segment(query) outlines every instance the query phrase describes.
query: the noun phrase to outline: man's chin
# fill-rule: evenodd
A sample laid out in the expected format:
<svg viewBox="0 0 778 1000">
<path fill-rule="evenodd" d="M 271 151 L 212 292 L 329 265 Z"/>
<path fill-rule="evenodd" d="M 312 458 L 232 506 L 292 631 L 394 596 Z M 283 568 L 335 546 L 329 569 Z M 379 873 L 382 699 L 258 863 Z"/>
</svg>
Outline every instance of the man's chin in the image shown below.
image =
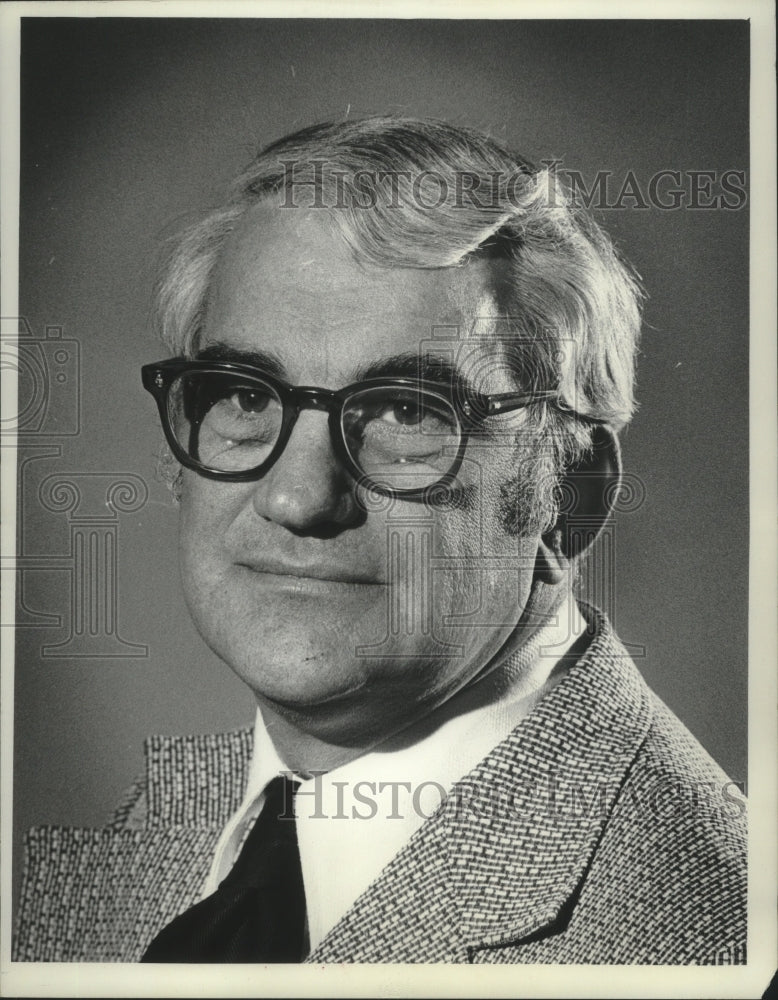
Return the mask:
<svg viewBox="0 0 778 1000">
<path fill-rule="evenodd" d="M 273 720 L 281 720 L 297 734 L 329 745 L 363 749 L 382 738 L 383 727 L 391 723 L 389 718 L 382 717 L 369 693 L 369 684 L 365 681 L 349 682 L 345 680 L 340 684 L 322 686 L 314 692 L 310 687 L 298 689 L 280 685 L 270 691 L 265 683 L 261 689 L 249 682 L 270 732 L 274 730 Z"/>
<path fill-rule="evenodd" d="M 260 704 L 265 703 L 284 713 L 298 712 L 310 714 L 357 700 L 370 684 L 370 675 L 366 664 L 355 655 L 356 641 L 344 625 L 338 628 L 330 617 L 330 629 L 324 632 L 319 614 L 324 609 L 317 603 L 314 615 L 290 619 L 276 614 L 276 621 L 283 618 L 281 628 L 265 629 L 256 628 L 247 632 L 240 649 L 233 644 L 217 644 L 212 647 L 217 654 L 251 690 Z"/>
<path fill-rule="evenodd" d="M 308 715 L 329 714 L 360 699 L 368 685 L 364 680 L 350 681 L 345 678 L 341 684 L 334 683 L 328 678 L 326 683 L 312 683 L 302 686 L 282 682 L 274 685 L 269 685 L 266 677 L 256 678 L 244 678 L 251 689 L 260 705 L 265 704 L 284 714 L 290 715 L 296 713 Z"/>
<path fill-rule="evenodd" d="M 405 725 L 429 696 L 433 680 L 428 671 L 420 667 L 409 669 L 407 658 L 355 657 L 353 648 L 331 648 L 327 650 L 305 645 L 282 648 L 271 643 L 263 646 L 263 661 L 238 664 L 233 660 L 233 669 L 252 691 L 259 706 L 284 719 L 287 724 L 316 738 L 347 746 L 376 742 Z"/>
</svg>

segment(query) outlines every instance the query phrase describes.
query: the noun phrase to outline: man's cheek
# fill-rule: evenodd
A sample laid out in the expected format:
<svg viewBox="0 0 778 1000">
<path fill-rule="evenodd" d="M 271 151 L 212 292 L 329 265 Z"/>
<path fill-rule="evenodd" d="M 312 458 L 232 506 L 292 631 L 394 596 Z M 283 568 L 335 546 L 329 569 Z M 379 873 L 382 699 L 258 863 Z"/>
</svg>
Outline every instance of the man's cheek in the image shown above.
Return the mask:
<svg viewBox="0 0 778 1000">
<path fill-rule="evenodd" d="M 204 513 L 219 508 L 219 496 L 223 497 L 230 485 L 207 480 L 191 470 L 183 470 L 180 491 L 180 510 L 183 516 L 188 519 L 196 518 Z"/>
<path fill-rule="evenodd" d="M 236 517 L 240 502 L 233 494 L 234 485 L 206 480 L 194 473 L 188 472 L 183 477 L 178 520 L 179 542 L 181 550 L 196 554 L 201 558 L 215 559 L 222 552 L 230 523 Z"/>
</svg>

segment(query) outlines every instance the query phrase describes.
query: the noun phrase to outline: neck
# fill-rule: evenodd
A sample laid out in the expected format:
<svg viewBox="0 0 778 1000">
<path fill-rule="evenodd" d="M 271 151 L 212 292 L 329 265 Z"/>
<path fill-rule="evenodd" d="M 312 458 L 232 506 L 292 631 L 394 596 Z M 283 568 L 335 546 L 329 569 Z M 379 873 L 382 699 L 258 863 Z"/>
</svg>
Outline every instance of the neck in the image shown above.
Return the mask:
<svg viewBox="0 0 778 1000">
<path fill-rule="evenodd" d="M 274 707 L 263 700 L 257 699 L 264 724 L 280 758 L 288 768 L 305 777 L 318 772 L 328 772 L 346 764 L 367 752 L 368 746 L 354 745 L 345 746 L 302 730 Z"/>
</svg>

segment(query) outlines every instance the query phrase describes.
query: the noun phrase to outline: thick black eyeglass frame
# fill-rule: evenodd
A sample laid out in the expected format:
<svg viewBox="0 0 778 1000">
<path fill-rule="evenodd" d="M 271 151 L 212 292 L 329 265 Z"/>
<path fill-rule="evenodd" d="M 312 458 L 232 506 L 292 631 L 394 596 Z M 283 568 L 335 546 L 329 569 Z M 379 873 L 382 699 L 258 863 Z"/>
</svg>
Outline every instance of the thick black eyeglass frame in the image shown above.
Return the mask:
<svg viewBox="0 0 778 1000">
<path fill-rule="evenodd" d="M 578 415 L 561 400 L 557 390 L 502 393 L 489 395 L 470 390 L 465 394 L 450 384 L 406 377 L 373 378 L 351 384 L 339 390 L 310 386 L 294 386 L 249 364 L 174 358 L 142 366 L 142 385 L 156 400 L 164 433 L 174 455 L 184 466 L 212 479 L 227 482 L 251 481 L 270 469 L 284 451 L 302 409 L 322 410 L 328 413 L 330 436 L 336 455 L 357 483 L 382 495 L 410 500 L 428 498 L 431 492 L 454 485 L 469 439 L 485 418 L 519 409 L 541 400 L 568 414 Z M 362 390 L 376 387 L 420 390 L 432 394 L 453 407 L 461 428 L 461 441 L 448 472 L 433 483 L 421 488 L 401 489 L 375 480 L 355 463 L 348 451 L 342 430 L 342 414 L 351 397 Z M 267 458 L 258 466 L 237 472 L 228 472 L 209 467 L 194 459 L 178 442 L 171 426 L 167 403 L 169 389 L 176 378 L 190 372 L 237 375 L 268 384 L 277 392 L 283 406 L 282 423 L 278 439 Z"/>
</svg>

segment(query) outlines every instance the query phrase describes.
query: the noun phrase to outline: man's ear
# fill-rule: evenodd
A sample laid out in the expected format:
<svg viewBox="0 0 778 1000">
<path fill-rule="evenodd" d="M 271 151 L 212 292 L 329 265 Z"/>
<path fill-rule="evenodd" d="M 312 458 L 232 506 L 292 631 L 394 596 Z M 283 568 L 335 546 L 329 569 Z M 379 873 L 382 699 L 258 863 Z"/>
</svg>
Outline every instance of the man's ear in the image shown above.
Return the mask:
<svg viewBox="0 0 778 1000">
<path fill-rule="evenodd" d="M 571 562 L 587 550 L 595 541 L 611 513 L 618 496 L 622 470 L 620 445 L 615 434 L 608 426 L 598 425 L 593 432 L 592 447 L 580 462 L 568 470 L 561 482 L 561 497 L 559 518 L 553 528 L 543 535 L 539 546 L 536 573 L 548 583 L 559 583 L 567 571 Z"/>
</svg>

